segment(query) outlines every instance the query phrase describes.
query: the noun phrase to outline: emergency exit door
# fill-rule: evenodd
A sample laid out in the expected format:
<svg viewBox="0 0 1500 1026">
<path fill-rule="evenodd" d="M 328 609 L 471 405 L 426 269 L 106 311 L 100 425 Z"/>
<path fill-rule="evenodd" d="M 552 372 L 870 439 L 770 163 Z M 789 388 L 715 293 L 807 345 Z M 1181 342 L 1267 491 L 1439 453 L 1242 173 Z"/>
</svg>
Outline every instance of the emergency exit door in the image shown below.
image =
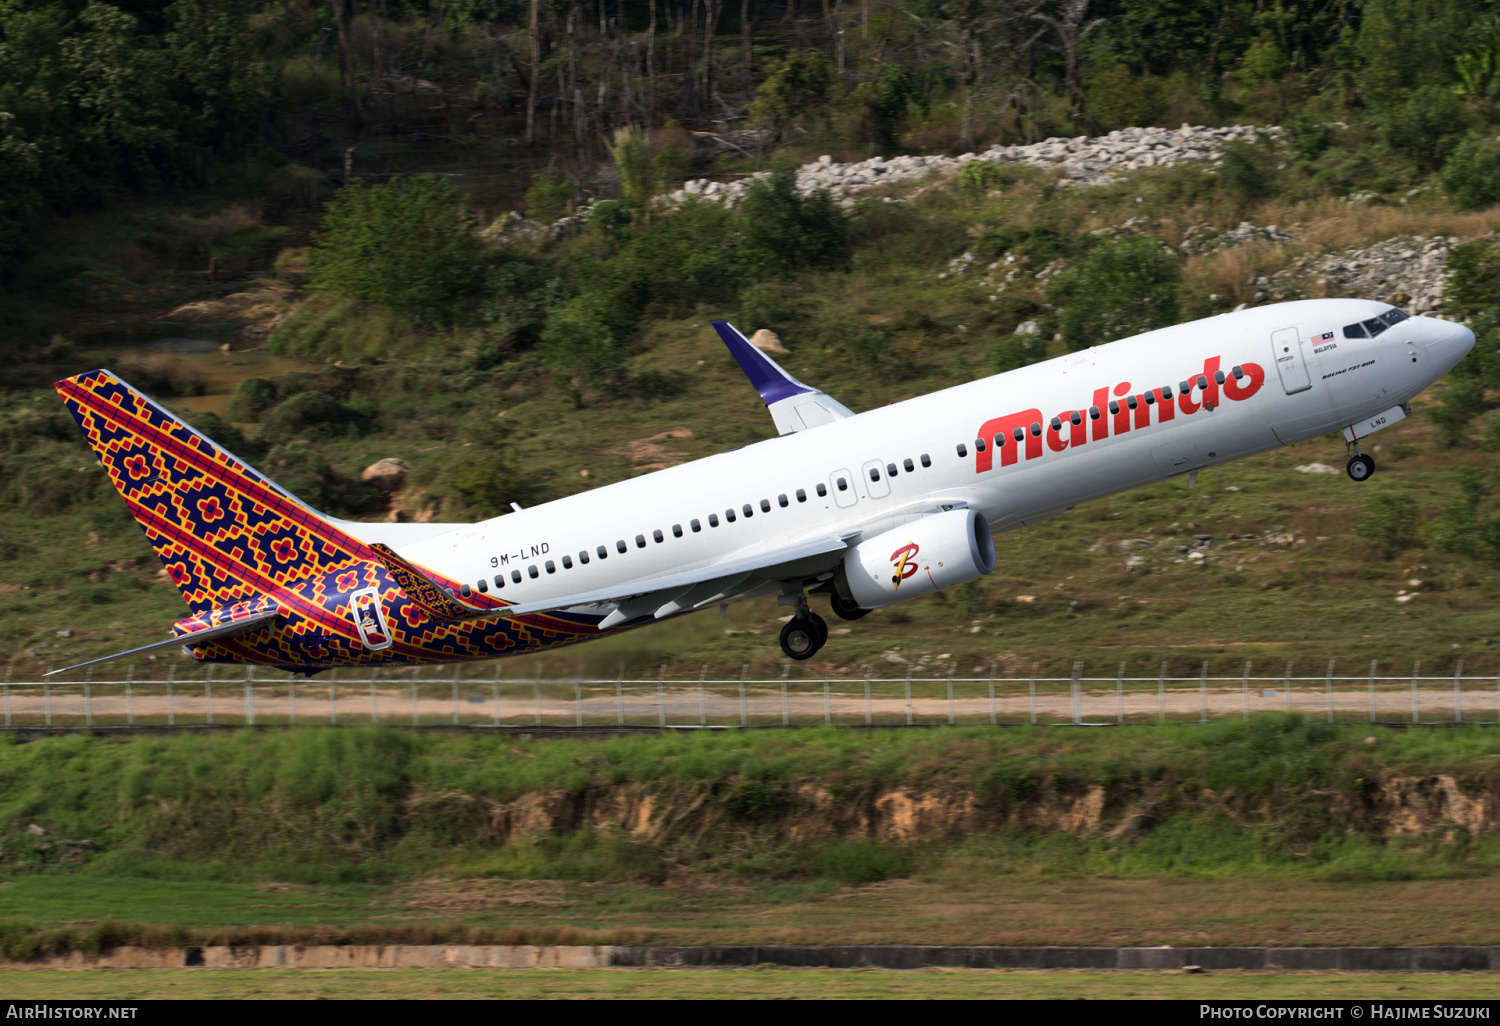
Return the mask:
<svg viewBox="0 0 1500 1026">
<path fill-rule="evenodd" d="M 1297 327 L 1284 327 L 1272 333 L 1273 356 L 1285 393 L 1289 395 L 1308 390 L 1311 386 L 1304 345 Z"/>
</svg>

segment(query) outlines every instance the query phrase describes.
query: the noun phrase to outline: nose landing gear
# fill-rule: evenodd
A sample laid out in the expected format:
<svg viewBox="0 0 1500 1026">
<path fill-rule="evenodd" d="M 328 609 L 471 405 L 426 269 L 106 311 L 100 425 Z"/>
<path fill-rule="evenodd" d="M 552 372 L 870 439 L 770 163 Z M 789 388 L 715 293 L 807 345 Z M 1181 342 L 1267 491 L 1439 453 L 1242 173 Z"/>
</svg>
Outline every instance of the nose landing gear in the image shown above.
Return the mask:
<svg viewBox="0 0 1500 1026">
<path fill-rule="evenodd" d="M 1372 457 L 1360 453 L 1358 442 L 1349 443 L 1353 454 L 1349 459 L 1346 468 L 1346 472 L 1351 479 L 1357 482 L 1362 482 L 1369 479 L 1375 472 L 1375 462 Z"/>
</svg>

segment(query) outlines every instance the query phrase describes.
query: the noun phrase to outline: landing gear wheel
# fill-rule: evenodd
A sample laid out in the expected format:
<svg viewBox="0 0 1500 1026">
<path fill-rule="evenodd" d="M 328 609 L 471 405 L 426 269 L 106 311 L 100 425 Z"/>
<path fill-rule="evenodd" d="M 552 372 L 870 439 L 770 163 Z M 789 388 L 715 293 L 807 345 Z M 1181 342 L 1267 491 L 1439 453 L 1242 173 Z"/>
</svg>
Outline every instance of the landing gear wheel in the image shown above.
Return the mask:
<svg viewBox="0 0 1500 1026">
<path fill-rule="evenodd" d="M 1354 481 L 1361 482 L 1369 479 L 1375 471 L 1375 461 L 1368 455 L 1357 455 L 1350 459 L 1346 467 L 1347 474 Z"/>
<path fill-rule="evenodd" d="M 800 661 L 808 659 L 817 653 L 826 641 L 827 635 L 826 623 L 813 613 L 796 615 L 783 626 L 779 640 L 782 651 L 789 658 Z"/>
<path fill-rule="evenodd" d="M 862 618 L 868 614 L 871 610 L 860 607 L 851 601 L 846 600 L 835 592 L 830 598 L 830 604 L 832 612 L 841 619 L 848 621 L 854 621 Z"/>
</svg>

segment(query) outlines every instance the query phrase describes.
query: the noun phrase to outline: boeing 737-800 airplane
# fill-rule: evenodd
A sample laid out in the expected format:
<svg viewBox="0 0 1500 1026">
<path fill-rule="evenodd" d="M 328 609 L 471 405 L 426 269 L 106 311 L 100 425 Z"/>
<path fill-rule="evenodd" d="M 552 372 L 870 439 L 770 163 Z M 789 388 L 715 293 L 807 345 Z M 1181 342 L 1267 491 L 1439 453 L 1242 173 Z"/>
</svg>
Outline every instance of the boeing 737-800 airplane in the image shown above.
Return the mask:
<svg viewBox="0 0 1500 1026">
<path fill-rule="evenodd" d="M 994 535 L 1037 522 L 1093 498 L 1240 458 L 1342 428 L 1355 482 L 1374 473 L 1374 460 L 1358 451 L 1361 438 L 1408 415 L 1409 401 L 1453 367 L 1475 344 L 1470 329 L 1368 300 L 1296 301 L 1180 324 L 858 414 L 792 377 L 724 321 L 714 325 L 769 409 L 780 437 L 471 525 L 358 523 L 323 516 L 108 372 L 98 369 L 58 382 L 57 389 L 191 609 L 171 638 L 112 658 L 179 644 L 197 660 L 254 663 L 310 674 L 332 666 L 479 660 L 570 644 L 748 597 L 772 594 L 795 611 L 779 638 L 787 657 L 809 659 L 827 640 L 827 625 L 809 606 L 808 593 L 825 594 L 834 613 L 845 619 L 979 577 L 996 566 Z"/>
</svg>

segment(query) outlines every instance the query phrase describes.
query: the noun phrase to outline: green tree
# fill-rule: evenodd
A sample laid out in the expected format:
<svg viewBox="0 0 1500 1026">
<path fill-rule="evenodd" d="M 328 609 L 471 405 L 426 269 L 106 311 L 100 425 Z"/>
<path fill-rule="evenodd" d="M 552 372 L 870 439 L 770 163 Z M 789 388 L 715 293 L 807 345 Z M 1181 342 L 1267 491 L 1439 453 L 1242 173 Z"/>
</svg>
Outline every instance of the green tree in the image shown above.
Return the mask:
<svg viewBox="0 0 1500 1026">
<path fill-rule="evenodd" d="M 778 137 L 795 126 L 806 127 L 805 122 L 816 120 L 826 121 L 834 83 L 832 71 L 822 56 L 813 51 L 796 51 L 772 69 L 757 91 L 756 98 L 750 110 L 753 120 L 771 129 Z"/>
<path fill-rule="evenodd" d="M 309 252 L 310 289 L 337 298 L 350 298 L 385 308 L 414 321 L 436 327 L 456 322 L 483 279 L 481 244 L 474 231 L 474 218 L 465 208 L 462 197 L 446 179 L 430 174 L 371 187 L 357 181 L 344 189 L 329 206 Z"/>
<path fill-rule="evenodd" d="M 1450 89 L 1436 84 L 1417 89 L 1403 102 L 1387 111 L 1384 118 L 1384 131 L 1386 142 L 1394 151 L 1408 159 L 1423 173 L 1431 173 L 1440 169 L 1457 147 L 1468 128 L 1469 116 L 1463 104 Z"/>
<path fill-rule="evenodd" d="M 912 106 L 921 104 L 921 94 L 910 72 L 903 66 L 894 63 L 882 65 L 870 81 L 862 84 L 859 95 L 864 103 L 866 130 L 871 143 L 880 153 L 891 153 L 897 150 L 906 119 Z"/>
<path fill-rule="evenodd" d="M 645 133 L 633 126 L 626 126 L 615 130 L 609 149 L 610 155 L 619 179 L 622 198 L 631 205 L 643 205 L 650 197 L 654 182 L 654 168 L 650 160 L 649 140 Z"/>
<path fill-rule="evenodd" d="M 1059 326 L 1066 346 L 1075 350 L 1120 339 L 1178 321 L 1176 287 L 1180 274 L 1179 261 L 1153 237 L 1137 235 L 1099 245 L 1075 266 L 1056 276 L 1047 293 L 1048 302 L 1058 309 Z"/>
</svg>

